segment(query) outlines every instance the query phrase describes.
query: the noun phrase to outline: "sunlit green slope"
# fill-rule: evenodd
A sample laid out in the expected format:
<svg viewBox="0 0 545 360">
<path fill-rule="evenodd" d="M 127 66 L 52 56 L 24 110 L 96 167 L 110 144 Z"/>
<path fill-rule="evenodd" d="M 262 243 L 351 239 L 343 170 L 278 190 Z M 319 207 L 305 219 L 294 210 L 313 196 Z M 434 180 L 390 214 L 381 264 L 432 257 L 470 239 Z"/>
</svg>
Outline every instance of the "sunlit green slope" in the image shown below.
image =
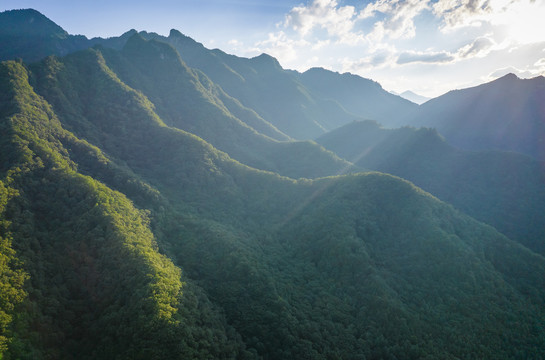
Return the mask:
<svg viewBox="0 0 545 360">
<path fill-rule="evenodd" d="M 107 168 L 109 160 L 100 151 L 63 130 L 50 106 L 32 90 L 28 82 L 28 75 L 21 63 L 10 62 L 0 65 L 2 96 L 0 105 L 1 151 L 2 246 L 12 248 L 2 255 L 12 260 L 2 263 L 0 282 L 2 290 L 1 314 L 7 314 L 12 319 L 3 316 L 0 330 L 4 338 L 0 352 L 7 359 L 45 359 L 118 358 L 122 359 L 234 357 L 243 353 L 243 347 L 235 333 L 225 322 L 221 314 L 195 286 L 184 282 L 179 268 L 158 251 L 155 237 L 149 226 L 149 213 L 136 209 L 128 197 L 77 171 L 79 165 L 72 160 L 72 150 L 87 152 L 88 162 L 98 169 Z M 148 190 L 142 183 L 126 186 L 145 195 Z M 128 176 L 119 171 L 117 177 Z M 28 280 L 20 287 L 24 276 Z M 138 180 L 130 176 L 128 181 Z"/>
<path fill-rule="evenodd" d="M 97 51 L 88 51 L 63 60 L 50 59 L 27 70 L 20 63 L 3 63 L 0 78 L 2 96 L 0 105 L 3 212 L 2 236 L 9 260 L 0 280 L 16 294 L 0 305 L 11 320 L 4 316 L 5 358 L 268 358 L 416 359 L 497 358 L 537 358 L 544 357 L 545 259 L 399 178 L 377 172 L 299 181 L 253 169 L 235 161 L 194 135 L 165 125 L 147 98 L 118 79 Z M 34 89 L 47 89 L 51 106 L 35 93 Z"/>
<path fill-rule="evenodd" d="M 244 163 L 260 169 L 272 171 L 295 178 L 304 177 L 310 178 L 338 174 L 350 168 L 350 164 L 314 143 L 306 142 L 281 142 L 265 136 L 232 115 L 215 93 L 220 90 L 204 76 L 190 69 L 183 63 L 174 49 L 166 44 L 153 41 L 145 41 L 136 34 L 127 44 L 122 52 L 107 49 L 86 51 L 70 55 L 62 59 L 50 58 L 35 67 L 37 89 L 53 104 L 57 104 L 62 114 L 69 113 L 66 119 L 75 132 L 87 138 L 92 134 L 82 132 L 83 120 L 77 120 L 83 117 L 100 118 L 100 123 L 107 123 L 106 117 L 116 117 L 115 111 L 103 112 L 111 101 L 109 83 L 103 79 L 116 79 L 117 83 L 127 84 L 147 96 L 148 108 L 157 112 L 167 125 L 190 132 L 208 141 L 219 149 L 227 152 L 234 158 Z M 287 148 L 293 150 L 290 162 L 282 156 Z"/>
</svg>

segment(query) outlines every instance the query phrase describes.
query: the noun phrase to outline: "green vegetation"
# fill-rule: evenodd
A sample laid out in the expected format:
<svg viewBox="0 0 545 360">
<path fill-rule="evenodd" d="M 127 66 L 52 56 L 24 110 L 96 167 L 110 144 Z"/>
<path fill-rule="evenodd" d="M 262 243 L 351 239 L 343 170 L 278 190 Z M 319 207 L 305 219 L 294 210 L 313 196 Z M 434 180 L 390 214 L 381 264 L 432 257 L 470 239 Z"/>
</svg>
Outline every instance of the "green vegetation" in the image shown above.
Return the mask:
<svg viewBox="0 0 545 360">
<path fill-rule="evenodd" d="M 242 58 L 227 54 L 218 49 L 212 50 L 207 49 L 201 44 L 173 29 L 167 39 L 156 34 L 141 33 L 145 38 L 158 40 L 172 45 L 181 55 L 183 59 L 190 67 L 201 70 L 215 83 L 219 85 L 226 93 L 240 101 L 243 105 L 252 109 L 264 119 L 276 128 L 291 137 L 297 139 L 312 139 L 322 134 L 357 118 L 359 116 L 346 112 L 337 102 L 319 97 L 301 83 L 293 72 L 285 70 L 281 67 L 277 60 L 267 54 L 263 54 L 250 59 Z"/>
<path fill-rule="evenodd" d="M 106 113 L 102 113 L 113 99 L 108 98 L 112 86 L 128 87 L 120 79 L 125 79 L 132 88 L 138 89 L 139 95 L 132 100 L 122 100 L 142 103 L 149 111 L 156 111 L 167 125 L 190 132 L 204 139 L 244 164 L 296 178 L 303 177 L 310 178 L 338 174 L 350 168 L 350 164 L 312 142 L 283 142 L 266 137 L 232 115 L 215 93 L 221 90 L 214 85 L 202 74 L 189 69 L 181 60 L 177 52 L 167 44 L 144 40 L 138 35 L 133 35 L 122 52 L 106 49 L 86 51 L 68 56 L 64 59 L 49 58 L 41 65 L 35 67 L 37 88 L 51 104 L 62 106 L 71 129 L 93 143 L 96 139 L 88 138 L 94 132 L 102 132 L 101 128 L 91 131 L 89 127 L 96 126 L 96 120 L 101 124 L 111 124 L 118 116 L 112 109 Z M 287 148 L 297 149 L 289 162 L 282 156 Z M 86 84 L 96 84 L 91 95 Z M 91 124 L 84 125 L 83 117 L 91 118 Z M 116 130 L 119 136 L 125 136 L 121 128 Z M 97 143 L 99 147 L 108 145 Z"/>
<path fill-rule="evenodd" d="M 472 218 L 401 178 L 376 172 L 308 179 L 353 170 L 352 166 L 313 142 L 278 141 L 283 135 L 258 115 L 262 110 L 247 108 L 202 73 L 187 67 L 173 48 L 156 40 L 145 41 L 136 34 L 120 52 L 103 48 L 88 49 L 62 58 L 52 56 L 30 65 L 12 61 L 0 64 L 0 340 L 0 359 L 470 359 L 474 358 L 537 359 L 545 357 L 545 258 Z M 388 158 L 392 166 L 420 169 L 438 169 L 410 154 L 450 156 L 466 165 L 465 153 L 451 152 L 434 131 L 406 129 L 393 132 L 398 138 L 366 160 Z M 219 52 L 211 52 L 243 78 L 258 85 L 276 65 L 271 58 L 264 56 L 248 60 L 246 65 Z M 471 166 L 481 165 L 487 171 L 468 174 L 496 173 L 506 162 L 492 162 L 486 154 Z M 529 180 L 502 177 L 506 183 L 489 182 L 494 190 Z M 380 141 L 387 134 L 371 123 L 361 123 Z M 531 165 L 514 156 L 508 163 L 516 165 L 532 174 Z M 476 195 L 485 188 L 475 177 L 478 191 L 466 193 L 478 201 L 490 201 Z M 534 183 L 528 182 L 528 192 L 535 191 Z M 522 190 L 517 196 L 531 201 Z M 247 166 L 254 164 L 276 173 Z M 347 136 L 346 149 L 353 149 Z"/>
<path fill-rule="evenodd" d="M 190 358 L 232 357 L 242 349 L 233 330 L 229 330 L 220 313 L 194 285 L 183 285 L 179 268 L 159 252 L 145 211 L 137 210 L 125 196 L 109 189 L 92 178 L 78 174 L 60 139 L 74 138 L 63 129 L 48 105 L 34 93 L 28 83 L 25 69 L 18 63 L 4 63 L 1 70 L 2 85 L 9 84 L 12 99 L 3 102 L 2 115 L 3 140 L 1 153 L 11 156 L 10 168 L 3 172 L 2 196 L 3 222 L 2 246 L 6 248 L 2 271 L 2 323 L 2 350 L 5 358 L 156 358 Z M 29 280 L 21 290 L 25 273 L 29 273 Z M 88 152 L 101 153 L 88 146 Z M 10 248 L 9 238 L 16 239 Z"/>
<path fill-rule="evenodd" d="M 73 358 L 86 354 L 90 358 L 399 358 L 538 357 L 543 355 L 543 259 L 398 178 L 376 173 L 297 181 L 253 169 L 236 162 L 194 135 L 166 126 L 145 96 L 127 86 L 109 69 L 99 51 L 90 50 L 62 60 L 51 58 L 32 67 L 32 83 L 39 89 L 46 89 L 53 109 L 30 87 L 23 65 L 11 62 L 4 64 L 2 110 L 4 171 L 3 184 L 16 196 L 8 199 L 4 216 L 12 242 L 11 283 L 20 293 L 4 311 L 14 319 L 5 326 L 5 358 Z M 23 288 L 14 280 L 29 277 Z M 85 64 L 86 72 L 75 71 Z"/>
<path fill-rule="evenodd" d="M 458 150 L 448 145 L 436 130 L 424 128 L 418 129 L 408 127 L 397 129 L 383 129 L 372 121 L 352 123 L 323 136 L 316 141 L 340 156 L 364 168 L 393 174 L 409 180 L 420 187 L 477 219 L 492 225 L 510 238 L 519 242 L 545 256 L 545 222 L 542 215 L 545 211 L 545 172 L 541 163 L 520 154 L 495 151 L 473 152 Z"/>
</svg>

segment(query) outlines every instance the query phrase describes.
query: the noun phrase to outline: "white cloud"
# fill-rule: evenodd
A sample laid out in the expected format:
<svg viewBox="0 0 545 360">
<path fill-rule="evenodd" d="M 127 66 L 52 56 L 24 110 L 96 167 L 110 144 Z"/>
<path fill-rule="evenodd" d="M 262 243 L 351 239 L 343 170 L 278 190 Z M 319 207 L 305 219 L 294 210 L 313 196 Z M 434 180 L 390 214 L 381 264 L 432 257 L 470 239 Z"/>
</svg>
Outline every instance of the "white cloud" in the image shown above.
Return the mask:
<svg viewBox="0 0 545 360">
<path fill-rule="evenodd" d="M 410 0 L 379 0 L 375 2 L 368 4 L 359 15 L 357 19 L 367 19 L 375 17 L 379 13 L 386 17 L 383 20 L 377 21 L 372 32 L 367 37 L 375 41 L 380 41 L 387 36 L 392 39 L 407 38 L 413 38 L 416 33 L 416 28 L 414 20 L 421 12 L 429 8 L 428 1 Z"/>
<path fill-rule="evenodd" d="M 343 72 L 349 72 L 356 73 L 373 69 L 378 69 L 388 67 L 394 65 L 396 60 L 395 49 L 389 48 L 383 48 L 367 56 L 357 59 L 345 57 L 346 58 L 341 59 L 342 69 Z"/>
<path fill-rule="evenodd" d="M 539 59 L 536 63 L 535 61 L 534 65 L 535 66 L 540 69 L 543 70 L 545 70 L 545 58 L 543 58 Z"/>
<path fill-rule="evenodd" d="M 478 26 L 489 17 L 489 14 L 493 13 L 493 9 L 491 5 L 492 0 L 438 0 L 432 7 L 433 9 L 433 13 L 438 17 L 443 19 L 444 25 L 443 30 L 446 31 L 465 26 Z"/>
<path fill-rule="evenodd" d="M 407 51 L 400 54 L 397 59 L 397 64 L 402 65 L 412 63 L 421 63 L 438 64 L 449 63 L 455 61 L 456 57 L 452 54 L 445 51 L 437 52 L 423 52 L 411 51 Z"/>
<path fill-rule="evenodd" d="M 506 38 L 512 39 L 519 43 L 529 43 L 543 40 L 543 20 L 545 17 L 545 0 L 439 0 L 432 6 L 434 15 L 442 20 L 443 24 L 441 30 L 444 32 L 450 32 L 465 27 L 471 26 L 482 27 L 486 25 L 494 27 L 498 33 L 502 32 Z"/>
<path fill-rule="evenodd" d="M 314 50 L 318 50 L 327 46 L 331 44 L 331 41 L 328 39 L 324 40 L 320 40 L 316 42 L 312 45 L 312 49 Z"/>
<path fill-rule="evenodd" d="M 531 78 L 537 76 L 538 74 L 528 70 L 522 70 L 515 67 L 506 67 L 504 68 L 498 69 L 492 73 L 488 75 L 488 81 L 496 79 L 504 76 L 510 73 L 512 73 L 516 75 L 520 78 Z"/>
<path fill-rule="evenodd" d="M 254 48 L 248 51 L 254 53 L 261 53 L 263 52 L 271 55 L 276 58 L 282 63 L 288 63 L 296 59 L 297 59 L 299 51 L 303 48 L 307 47 L 311 44 L 303 39 L 296 39 L 290 38 L 283 30 L 275 33 L 269 33 L 267 39 L 256 43 Z"/>
<path fill-rule="evenodd" d="M 457 52 L 458 58 L 482 57 L 486 56 L 490 51 L 496 45 L 494 41 L 487 37 L 479 37 L 469 44 L 460 48 Z"/>
<path fill-rule="evenodd" d="M 294 7 L 286 16 L 282 25 L 286 28 L 292 29 L 298 32 L 303 37 L 311 35 L 314 30 L 318 29 L 325 30 L 329 36 L 334 38 L 341 43 L 355 44 L 363 39 L 362 34 L 354 31 L 355 21 L 357 20 L 355 7 L 347 5 L 340 7 L 336 0 L 314 0 L 307 5 Z"/>
</svg>

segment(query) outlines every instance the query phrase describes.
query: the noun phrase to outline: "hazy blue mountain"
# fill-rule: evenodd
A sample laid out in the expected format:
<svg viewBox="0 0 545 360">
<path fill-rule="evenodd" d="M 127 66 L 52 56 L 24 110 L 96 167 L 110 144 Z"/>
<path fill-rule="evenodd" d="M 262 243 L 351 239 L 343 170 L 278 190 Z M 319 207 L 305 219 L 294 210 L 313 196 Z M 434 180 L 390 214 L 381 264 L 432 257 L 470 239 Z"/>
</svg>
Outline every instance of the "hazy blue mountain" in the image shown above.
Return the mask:
<svg viewBox="0 0 545 360">
<path fill-rule="evenodd" d="M 121 48 L 127 40 L 135 31 L 133 30 L 126 33 L 119 37 L 115 37 L 107 39 L 97 38 L 89 39 L 81 35 L 70 35 L 63 29 L 38 11 L 31 9 L 25 9 L 23 10 L 15 10 L 5 11 L 0 13 L 0 60 L 18 59 L 19 58 L 27 62 L 32 62 L 40 60 L 50 55 L 56 55 L 63 56 L 76 51 L 88 48 L 96 44 L 100 44 L 117 49 Z"/>
<path fill-rule="evenodd" d="M 503 77 L 488 83 L 467 89 L 451 91 L 420 106 L 418 111 L 405 122 L 413 125 L 420 126 L 434 127 L 454 146 L 470 150 L 495 149 L 520 152 L 541 160 L 545 160 L 545 109 L 544 105 L 545 93 L 545 78 L 541 76 L 531 79 L 519 79 L 513 74 L 508 74 Z"/>
<path fill-rule="evenodd" d="M 431 98 L 414 93 L 413 91 L 407 90 L 398 95 L 406 99 L 419 105 L 420 105 L 431 99 Z"/>
<path fill-rule="evenodd" d="M 144 89 L 157 105 L 165 105 L 170 112 L 167 117 L 192 117 L 188 113 L 194 108 L 199 106 L 198 102 L 192 105 L 192 99 L 184 99 L 183 95 L 189 91 L 181 89 L 191 83 L 196 88 L 192 91 L 206 93 L 205 97 L 219 107 L 234 115 L 245 124 L 262 134 L 276 140 L 287 140 L 291 139 L 262 118 L 254 111 L 245 107 L 236 99 L 226 94 L 220 87 L 215 84 L 204 74 L 197 70 L 189 68 L 181 58 L 174 48 L 165 43 L 154 40 L 146 41 L 138 34 L 134 34 L 123 47 L 122 53 L 127 61 L 116 69 L 119 74 L 124 75 L 129 72 L 127 68 L 132 66 L 132 70 L 141 72 L 138 77 L 130 73 L 126 75 L 128 81 L 136 82 L 138 78 L 146 78 L 148 87 Z M 154 90 L 161 93 L 156 95 L 149 87 L 154 82 Z M 166 109 L 161 109 L 163 116 L 167 116 Z M 159 70 L 163 77 L 158 80 L 157 75 Z M 223 132 L 215 130 L 218 135 Z M 139 87 L 145 86 L 142 82 Z M 197 122 L 198 118 L 191 121 Z"/>
<path fill-rule="evenodd" d="M 409 180 L 425 190 L 477 219 L 490 224 L 511 238 L 540 253 L 545 255 L 545 170 L 542 163 L 524 155 L 511 152 L 491 151 L 465 151 L 456 149 L 450 145 L 439 135 L 435 129 L 406 127 L 398 129 L 385 129 L 370 121 L 352 123 L 322 136 L 316 141 L 342 157 L 366 169 L 375 170 L 393 174 Z"/>
<path fill-rule="evenodd" d="M 410 114 L 416 110 L 418 106 L 410 101 L 385 91 L 377 82 L 348 73 L 341 74 L 320 68 L 312 68 L 303 73 L 298 75 L 298 78 L 304 86 L 322 98 L 336 101 L 345 109 L 349 112 L 357 115 L 361 118 L 374 120 L 386 126 L 396 125 L 396 121 L 400 116 Z"/>
<path fill-rule="evenodd" d="M 25 61 L 37 61 L 48 55 L 53 54 L 63 55 L 89 46 L 86 38 L 82 36 L 74 36 L 70 35 L 60 27 L 39 12 L 31 9 L 19 10 L 7 11 L 0 13 L 0 60 L 21 58 Z"/>
<path fill-rule="evenodd" d="M 249 118 L 250 126 L 266 135 L 281 140 L 287 137 L 298 139 L 312 139 L 328 131 L 359 118 L 372 118 L 389 125 L 389 120 L 398 112 L 406 113 L 414 104 L 386 92 L 375 82 L 355 76 L 342 75 L 314 69 L 303 74 L 283 69 L 275 58 L 265 54 L 249 59 L 227 54 L 218 49 L 210 50 L 199 43 L 176 30 L 172 30 L 167 38 L 154 33 L 140 32 L 142 37 L 169 43 L 177 49 L 185 63 L 190 67 L 200 70 L 217 85 L 221 86 L 223 95 L 228 95 L 229 99 L 225 101 L 226 105 L 238 102 L 234 107 L 239 110 L 245 108 L 242 112 L 233 111 L 237 117 L 246 122 L 244 117 Z M 15 19 L 14 24 L 30 24 L 36 16 L 48 25 L 43 31 L 34 29 L 34 33 L 41 35 L 18 34 L 17 46 L 6 43 L 4 48 L 9 50 L 1 59 L 13 59 L 19 57 L 26 61 L 36 61 L 48 55 L 63 55 L 99 44 L 108 48 L 121 49 L 129 38 L 135 34 L 134 29 L 120 36 L 107 39 L 96 38 L 88 39 L 82 36 L 72 36 L 39 13 L 33 10 L 5 12 L 5 16 Z M 40 43 L 39 51 L 33 51 L 33 42 Z M 13 31 L 6 34 L 6 39 L 13 39 Z"/>
<path fill-rule="evenodd" d="M 358 116 L 347 112 L 336 102 L 318 97 L 301 84 L 294 72 L 284 70 L 275 58 L 265 54 L 249 59 L 227 54 L 219 49 L 209 50 L 201 44 L 177 31 L 172 29 L 168 38 L 159 37 L 162 41 L 166 41 L 174 46 L 188 65 L 204 72 L 213 81 L 219 85 L 230 95 L 236 98 L 244 105 L 251 108 L 281 131 L 290 136 L 297 139 L 311 139 L 332 129 L 355 119 Z M 156 34 L 142 34 L 145 38 L 158 38 Z"/>
<path fill-rule="evenodd" d="M 85 99 L 88 90 L 81 86 L 77 92 L 73 90 L 75 80 L 82 83 L 95 81 L 92 76 L 82 77 L 74 74 L 87 72 L 91 69 L 96 69 L 99 74 L 105 71 L 122 80 L 148 97 L 154 108 L 167 125 L 190 132 L 208 141 L 218 148 L 244 164 L 295 178 L 304 177 L 311 178 L 339 174 L 350 170 L 352 166 L 334 154 L 311 142 L 290 141 L 286 143 L 267 137 L 234 116 L 224 104 L 222 100 L 231 100 L 230 109 L 238 108 L 240 113 L 247 112 L 246 121 L 251 116 L 265 126 L 267 124 L 254 113 L 245 108 L 224 93 L 203 74 L 187 67 L 174 48 L 167 44 L 153 40 L 147 41 L 135 34 L 126 44 L 121 52 L 112 49 L 90 50 L 70 55 L 60 61 L 50 57 L 46 61 L 48 65 L 43 73 L 38 69 L 37 89 L 52 103 L 69 111 L 71 129 L 78 134 L 82 125 L 77 120 L 81 115 L 82 108 L 71 108 L 75 98 Z M 293 155 L 286 161 L 286 151 Z"/>
</svg>

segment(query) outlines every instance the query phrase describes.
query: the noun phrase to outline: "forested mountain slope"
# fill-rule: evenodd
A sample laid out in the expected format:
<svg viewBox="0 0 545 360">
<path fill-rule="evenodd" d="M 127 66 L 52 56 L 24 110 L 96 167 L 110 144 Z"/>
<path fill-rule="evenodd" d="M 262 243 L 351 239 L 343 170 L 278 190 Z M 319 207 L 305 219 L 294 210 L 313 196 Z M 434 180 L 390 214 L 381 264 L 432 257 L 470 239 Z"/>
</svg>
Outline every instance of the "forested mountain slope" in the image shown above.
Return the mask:
<svg viewBox="0 0 545 360">
<path fill-rule="evenodd" d="M 141 358 L 234 357 L 243 350 L 243 345 L 218 311 L 198 288 L 184 282 L 179 269 L 166 256 L 159 254 L 155 238 L 149 226 L 149 213 L 136 209 L 126 196 L 77 171 L 79 164 L 73 161 L 73 154 L 78 153 L 97 169 L 111 168 L 110 161 L 100 150 L 78 139 L 63 129 L 50 106 L 33 92 L 28 82 L 27 73 L 20 63 L 2 63 L 0 70 L 2 96 L 0 108 L 2 136 L 1 142 L 2 238 L 13 249 L 6 254 L 12 259 L 1 270 L 1 288 L 19 289 L 17 294 L 2 302 L 2 312 L 10 316 L 11 323 L 0 328 L 4 340 L 0 352 L 6 359 Z M 149 187 L 132 175 L 124 187 L 143 194 L 150 193 Z M 22 276 L 28 278 L 22 288 L 20 280 Z M 117 172 L 116 176 L 122 177 L 125 173 Z"/>
<path fill-rule="evenodd" d="M 460 148 L 474 150 L 493 149 L 519 152 L 543 161 L 545 157 L 545 78 L 541 76 L 531 79 L 519 79 L 513 74 L 508 74 L 503 77 L 488 83 L 466 89 L 451 91 L 446 94 L 425 103 L 413 114 L 404 120 L 405 124 L 420 126 L 434 127 L 443 135 L 450 144 Z"/>
<path fill-rule="evenodd" d="M 296 75 L 280 68 L 275 60 L 265 55 L 252 59 L 235 58 L 218 51 L 201 49 L 218 73 L 192 69 L 181 59 L 192 52 L 178 53 L 170 44 L 152 39 L 154 34 L 129 32 L 111 48 L 98 47 L 30 64 L 14 61 L 0 63 L 0 359 L 14 359 L 466 359 L 475 358 L 534 359 L 545 358 L 545 258 L 400 178 L 376 172 L 311 179 L 292 179 L 334 174 L 351 166 L 312 142 L 278 141 L 292 136 L 265 117 L 266 109 L 282 108 L 285 85 L 290 96 L 286 114 L 301 114 L 301 130 L 314 118 L 316 133 L 350 120 L 353 116 L 334 118 L 341 106 L 336 100 L 325 101 L 301 84 Z M 264 94 L 253 94 L 255 109 L 223 87 L 212 75 L 234 76 L 252 85 L 240 93 L 264 87 Z M 435 132 L 399 130 L 416 134 L 414 143 L 448 155 L 450 147 L 434 146 Z M 397 140 L 375 158 L 397 154 L 404 143 Z M 521 174 L 533 172 L 533 162 L 526 163 L 514 161 Z M 524 191 L 511 193 L 535 205 Z M 534 183 L 528 180 L 527 191 L 534 191 Z M 518 176 L 507 183 L 520 185 Z M 191 41 L 174 32 L 171 37 Z"/>
<path fill-rule="evenodd" d="M 121 79 L 142 92 L 152 101 L 149 105 L 157 111 L 168 125 L 191 132 L 203 138 L 243 163 L 262 169 L 272 171 L 295 178 L 304 177 L 310 178 L 338 174 L 350 169 L 352 165 L 312 142 L 277 141 L 260 133 L 234 116 L 216 94 L 219 90 L 206 76 L 190 69 L 183 63 L 174 49 L 167 44 L 153 41 L 146 41 L 136 34 L 127 43 L 122 52 L 111 49 L 90 50 L 70 55 L 62 59 L 50 58 L 35 67 L 35 78 L 37 90 L 43 94 L 48 101 L 62 109 L 72 129 L 79 134 L 82 126 L 87 126 L 77 121 L 87 112 L 93 112 L 95 117 L 103 116 L 104 101 L 113 101 L 109 98 L 110 84 Z M 290 161 L 285 161 L 287 152 L 292 154 Z M 101 99 L 101 103 L 93 103 Z M 90 84 L 96 84 L 96 89 Z"/>
<path fill-rule="evenodd" d="M 401 114 L 409 114 L 416 110 L 417 106 L 409 101 L 386 91 L 376 82 L 350 74 L 340 74 L 323 69 L 314 68 L 302 73 L 282 69 L 277 60 L 265 54 L 249 59 L 229 55 L 218 49 L 209 50 L 201 44 L 176 30 L 172 30 L 167 38 L 151 33 L 141 33 L 143 37 L 157 39 L 172 44 L 179 52 L 188 65 L 201 70 L 228 93 L 255 110 L 270 122 L 290 136 L 303 139 L 312 138 L 345 124 L 355 119 L 373 119 L 389 125 L 395 124 Z"/>
<path fill-rule="evenodd" d="M 190 67 L 202 71 L 208 79 L 199 79 L 207 87 L 212 86 L 214 94 L 233 115 L 260 133 L 278 140 L 285 140 L 291 137 L 297 139 L 312 139 L 326 132 L 359 118 L 373 119 L 386 124 L 394 124 L 401 114 L 412 112 L 416 105 L 398 96 L 388 93 L 378 83 L 350 74 L 339 74 L 321 69 L 312 69 L 302 74 L 283 69 L 275 58 L 265 54 L 249 59 L 227 54 L 218 49 L 211 50 L 176 30 L 172 30 L 168 37 L 143 31 L 139 33 L 144 38 L 170 44 L 180 53 L 182 59 Z M 37 61 L 49 55 L 64 55 L 99 44 L 119 51 L 137 32 L 133 29 L 118 37 L 88 39 L 83 36 L 73 36 L 33 9 L 8 11 L 0 14 L 0 18 L 5 25 L 0 28 L 0 60 L 21 58 L 26 61 Z"/>
<path fill-rule="evenodd" d="M 94 45 L 99 44 L 113 48 L 120 49 L 124 44 L 136 31 L 132 30 L 120 36 L 106 39 L 98 38 L 89 39 L 82 35 L 70 35 L 63 29 L 38 11 L 31 9 L 0 11 L 0 60 L 22 59 L 27 62 L 38 61 L 50 55 L 63 56 L 73 52 L 88 48 Z"/>
<path fill-rule="evenodd" d="M 210 50 L 206 48 L 201 44 L 173 29 L 167 38 L 151 34 L 142 33 L 143 37 L 160 39 L 173 45 L 179 52 L 188 65 L 204 72 L 213 81 L 219 85 L 230 95 L 240 100 L 242 104 L 253 109 L 265 119 L 286 134 L 297 139 L 311 139 L 330 130 L 353 120 L 358 116 L 345 111 L 337 102 L 318 97 L 302 85 L 292 73 L 283 69 L 276 59 L 266 54 L 249 59 L 227 54 L 218 49 Z"/>
<path fill-rule="evenodd" d="M 86 94 L 80 92 L 75 78 L 73 93 L 58 88 L 51 108 L 29 83 L 59 80 L 36 72 L 72 66 L 52 58 L 31 67 L 32 74 L 19 62 L 2 63 L 0 82 L 2 93 L 0 115 L 2 130 L 2 238 L 10 260 L 2 270 L 1 284 L 15 290 L 1 309 L 12 318 L 3 322 L 4 358 L 255 358 L 536 358 L 544 356 L 544 282 L 545 259 L 459 212 L 403 180 L 379 173 L 296 181 L 243 166 L 195 136 L 166 125 L 154 111 L 148 99 L 119 80 L 95 50 L 73 55 L 86 59 Z"/>
<path fill-rule="evenodd" d="M 377 82 L 348 73 L 341 74 L 321 68 L 313 68 L 297 75 L 298 80 L 307 88 L 322 98 L 336 101 L 345 109 L 351 113 L 356 114 L 361 118 L 374 120 L 386 126 L 395 126 L 400 118 L 412 113 L 417 110 L 418 106 L 410 101 L 385 91 Z"/>
<path fill-rule="evenodd" d="M 412 181 L 418 186 L 474 217 L 493 226 L 511 238 L 540 253 L 545 255 L 545 186 L 545 168 L 542 163 L 524 155 L 510 152 L 492 151 L 465 151 L 456 149 L 448 144 L 434 129 L 424 128 L 419 129 L 408 127 L 397 129 L 386 129 L 370 121 L 352 123 L 320 137 L 317 141 L 340 156 L 364 168 L 393 174 Z"/>
</svg>

